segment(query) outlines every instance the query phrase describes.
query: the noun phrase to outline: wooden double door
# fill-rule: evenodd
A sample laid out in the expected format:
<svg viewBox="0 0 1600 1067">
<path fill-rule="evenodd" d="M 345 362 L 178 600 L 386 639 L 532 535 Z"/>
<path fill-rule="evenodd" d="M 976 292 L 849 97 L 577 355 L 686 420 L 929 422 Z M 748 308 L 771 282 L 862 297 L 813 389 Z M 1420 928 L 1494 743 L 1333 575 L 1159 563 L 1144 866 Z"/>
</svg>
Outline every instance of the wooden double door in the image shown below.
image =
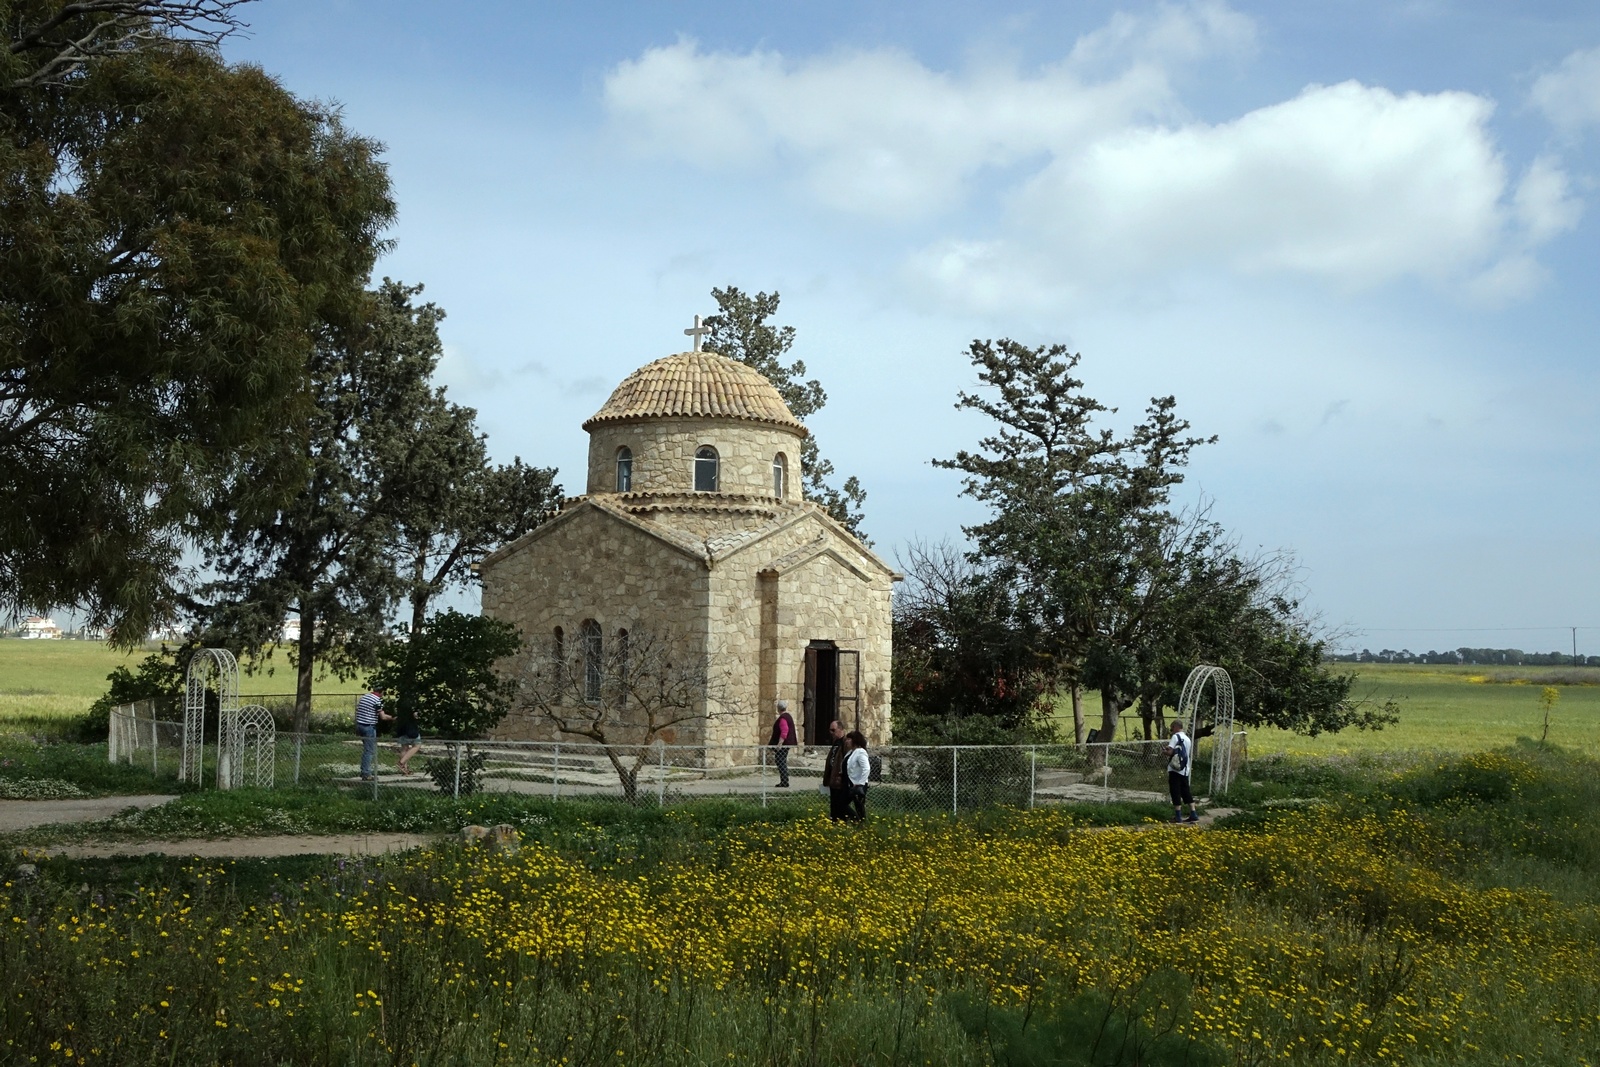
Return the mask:
<svg viewBox="0 0 1600 1067">
<path fill-rule="evenodd" d="M 860 654 L 858 650 L 841 649 L 832 640 L 812 640 L 805 650 L 804 669 L 804 710 L 803 736 L 807 744 L 831 744 L 829 724 L 837 718 L 847 730 L 860 729 Z"/>
</svg>

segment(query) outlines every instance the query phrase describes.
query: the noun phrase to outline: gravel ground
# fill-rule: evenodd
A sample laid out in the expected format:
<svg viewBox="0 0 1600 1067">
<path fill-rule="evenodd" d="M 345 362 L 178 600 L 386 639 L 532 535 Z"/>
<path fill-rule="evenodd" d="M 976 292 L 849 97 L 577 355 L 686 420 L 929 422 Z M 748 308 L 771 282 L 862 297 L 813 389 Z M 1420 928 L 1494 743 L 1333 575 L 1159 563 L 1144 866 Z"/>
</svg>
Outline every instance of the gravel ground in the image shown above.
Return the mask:
<svg viewBox="0 0 1600 1067">
<path fill-rule="evenodd" d="M 45 825 L 99 821 L 110 818 L 131 808 L 146 809 L 162 805 L 177 798 L 169 795 L 133 795 L 93 798 L 82 798 L 51 800 L 0 800 L 0 833 L 10 833 Z"/>
</svg>

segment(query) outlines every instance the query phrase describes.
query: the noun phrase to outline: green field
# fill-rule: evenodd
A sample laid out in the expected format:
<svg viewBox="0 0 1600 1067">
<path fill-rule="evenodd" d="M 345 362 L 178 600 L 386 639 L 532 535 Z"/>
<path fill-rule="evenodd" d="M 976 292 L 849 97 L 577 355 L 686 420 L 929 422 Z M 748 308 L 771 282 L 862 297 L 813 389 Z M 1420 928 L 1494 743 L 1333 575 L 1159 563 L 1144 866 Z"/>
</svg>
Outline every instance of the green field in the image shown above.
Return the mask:
<svg viewBox="0 0 1600 1067">
<path fill-rule="evenodd" d="M 1360 669 L 1354 695 L 1379 701 L 1392 699 L 1400 706 L 1399 724 L 1376 732 L 1350 731 L 1310 738 L 1268 728 L 1251 732 L 1251 754 L 1277 752 L 1313 755 L 1330 755 L 1405 749 L 1431 749 L 1454 752 L 1481 751 L 1513 743 L 1520 737 L 1539 738 L 1542 726 L 1541 691 L 1544 684 L 1581 680 L 1589 684 L 1556 684 L 1560 696 L 1550 718 L 1550 742 L 1585 750 L 1600 721 L 1600 668 L 1505 668 L 1366 664 L 1349 666 Z"/>
<path fill-rule="evenodd" d="M 149 651 L 122 652 L 92 641 L 0 639 L 0 719 L 17 716 L 74 717 L 84 714 L 92 702 L 107 691 L 107 675 L 118 666 L 134 667 Z M 240 674 L 240 696 L 261 696 L 293 692 L 294 678 L 286 656 L 275 656 L 275 673 Z M 317 696 L 357 693 L 360 679 L 344 682 L 325 676 L 313 688 Z"/>
<path fill-rule="evenodd" d="M 1395 750 L 1481 751 L 1513 743 L 1520 737 L 1539 738 L 1542 726 L 1541 689 L 1554 684 L 1561 696 L 1551 716 L 1549 741 L 1582 749 L 1600 723 L 1600 668 L 1568 668 L 1339 664 L 1336 669 L 1353 671 L 1359 675 L 1352 696 L 1381 703 L 1391 699 L 1399 706 L 1400 722 L 1381 731 L 1349 731 L 1310 738 L 1279 729 L 1251 729 L 1248 743 L 1252 754 L 1342 755 Z M 1091 727 L 1099 723 L 1100 707 L 1097 691 L 1083 694 L 1084 717 Z M 1057 722 L 1063 737 L 1072 737 L 1071 706 L 1064 697 L 1058 704 Z M 1134 726 L 1130 717 L 1124 727 Z"/>
<path fill-rule="evenodd" d="M 1380 702 L 1391 699 L 1400 706 L 1400 724 L 1379 732 L 1350 732 L 1309 738 L 1274 729 L 1252 730 L 1249 744 L 1254 755 L 1276 752 L 1331 755 L 1402 749 L 1477 751 L 1513 743 L 1518 737 L 1538 738 L 1541 728 L 1540 691 L 1554 682 L 1561 695 L 1551 718 L 1550 741 L 1582 749 L 1600 725 L 1600 668 L 1506 668 L 1392 665 L 1351 665 L 1359 674 L 1355 695 Z M 124 653 L 95 642 L 0 640 L 0 719 L 18 716 L 80 716 L 106 688 L 106 675 L 118 665 L 135 665 L 146 652 Z M 286 657 L 276 657 L 275 673 L 241 674 L 241 696 L 265 696 L 291 692 L 294 682 Z M 357 692 L 359 680 L 344 682 L 324 675 L 315 685 L 318 698 Z M 1084 699 L 1086 717 L 1093 723 L 1099 716 L 1098 694 L 1086 693 Z M 1060 715 L 1064 734 L 1071 736 L 1070 709 L 1063 700 Z"/>
</svg>

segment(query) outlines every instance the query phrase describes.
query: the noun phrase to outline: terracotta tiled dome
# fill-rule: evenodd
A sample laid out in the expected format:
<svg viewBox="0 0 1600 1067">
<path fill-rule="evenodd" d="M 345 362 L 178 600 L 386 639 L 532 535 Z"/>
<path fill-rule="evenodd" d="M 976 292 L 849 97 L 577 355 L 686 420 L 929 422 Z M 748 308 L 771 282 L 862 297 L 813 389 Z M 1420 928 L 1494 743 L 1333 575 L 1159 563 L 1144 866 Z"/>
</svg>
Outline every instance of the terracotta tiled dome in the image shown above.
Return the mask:
<svg viewBox="0 0 1600 1067">
<path fill-rule="evenodd" d="M 653 417 L 698 417 L 740 419 L 781 426 L 805 435 L 807 429 L 794 417 L 771 382 L 759 372 L 735 360 L 707 351 L 678 353 L 645 365 L 623 381 L 599 411 L 582 425 L 585 430 L 602 423 Z"/>
</svg>

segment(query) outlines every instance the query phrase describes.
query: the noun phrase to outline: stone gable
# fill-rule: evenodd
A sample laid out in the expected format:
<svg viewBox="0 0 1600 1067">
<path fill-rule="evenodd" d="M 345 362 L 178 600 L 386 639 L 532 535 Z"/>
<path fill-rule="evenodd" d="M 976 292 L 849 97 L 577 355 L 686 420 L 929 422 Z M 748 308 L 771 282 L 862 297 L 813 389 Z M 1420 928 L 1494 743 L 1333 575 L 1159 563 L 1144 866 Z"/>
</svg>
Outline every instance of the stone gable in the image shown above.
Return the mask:
<svg viewBox="0 0 1600 1067">
<path fill-rule="evenodd" d="M 763 377 L 708 352 L 658 361 L 629 379 L 589 424 L 588 494 L 567 502 L 560 517 L 487 557 L 480 566 L 484 614 L 514 622 L 524 635 L 525 651 L 504 669 L 520 672 L 551 647 L 557 626 L 572 641 L 588 619 L 600 624 L 603 640 L 615 640 L 620 630 L 680 640 L 724 682 L 698 729 L 678 729 L 671 740 L 749 745 L 766 741 L 776 699 L 787 699 L 805 738 L 816 737 L 834 711 L 876 744 L 890 740 L 891 593 L 897 574 L 817 505 L 799 498 L 799 449 L 804 431 Z M 559 740 L 552 727 L 515 712 L 496 733 L 500 737 Z M 695 492 L 695 453 L 714 448 L 720 471 L 716 491 Z M 617 493 L 617 455 L 626 448 L 631 459 L 631 485 Z M 774 459 L 782 455 L 788 484 L 774 484 Z"/>
</svg>

